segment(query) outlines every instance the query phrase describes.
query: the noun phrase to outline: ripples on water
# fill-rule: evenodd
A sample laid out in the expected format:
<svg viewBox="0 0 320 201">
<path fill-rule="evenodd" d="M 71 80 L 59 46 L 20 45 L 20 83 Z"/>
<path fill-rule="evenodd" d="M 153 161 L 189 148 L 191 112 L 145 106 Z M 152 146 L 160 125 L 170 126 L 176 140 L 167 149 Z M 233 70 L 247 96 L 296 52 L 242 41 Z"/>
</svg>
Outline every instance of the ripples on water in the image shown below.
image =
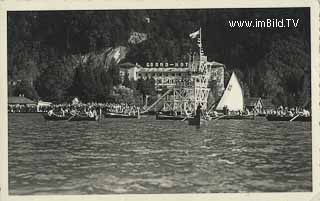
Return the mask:
<svg viewBox="0 0 320 201">
<path fill-rule="evenodd" d="M 47 122 L 38 114 L 9 114 L 9 194 L 103 194 L 126 193 L 206 193 L 239 192 L 279 192 L 312 191 L 312 156 L 311 123 L 295 122 L 268 122 L 262 118 L 255 120 L 227 120 L 211 121 L 207 127 L 196 128 L 180 121 L 156 121 L 154 116 L 140 119 L 104 119 L 99 122 Z"/>
</svg>

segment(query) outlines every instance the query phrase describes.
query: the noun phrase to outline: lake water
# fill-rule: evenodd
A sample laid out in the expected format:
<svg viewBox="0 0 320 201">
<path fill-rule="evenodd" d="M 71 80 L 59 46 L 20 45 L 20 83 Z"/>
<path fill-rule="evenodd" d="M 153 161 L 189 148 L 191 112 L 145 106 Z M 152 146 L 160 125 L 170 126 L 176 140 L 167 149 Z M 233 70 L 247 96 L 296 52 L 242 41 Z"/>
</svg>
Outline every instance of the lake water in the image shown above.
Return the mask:
<svg viewBox="0 0 320 201">
<path fill-rule="evenodd" d="M 269 122 L 262 118 L 254 120 L 222 120 L 212 121 L 205 127 L 197 128 L 180 121 L 157 121 L 153 115 L 140 119 L 103 119 L 97 122 L 75 122 L 59 121 L 55 122 L 45 121 L 40 114 L 9 114 L 9 193 L 14 195 L 27 194 L 108 194 L 131 193 L 185 193 L 260 192 L 289 192 L 312 191 L 312 151 L 311 122 Z"/>
</svg>

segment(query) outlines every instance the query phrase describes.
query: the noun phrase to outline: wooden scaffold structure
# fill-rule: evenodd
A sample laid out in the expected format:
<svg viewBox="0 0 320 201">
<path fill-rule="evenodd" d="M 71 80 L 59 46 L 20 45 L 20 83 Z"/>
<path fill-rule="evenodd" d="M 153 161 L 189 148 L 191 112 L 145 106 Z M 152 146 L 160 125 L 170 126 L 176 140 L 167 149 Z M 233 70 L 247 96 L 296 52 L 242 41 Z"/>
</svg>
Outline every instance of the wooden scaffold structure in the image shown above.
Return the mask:
<svg viewBox="0 0 320 201">
<path fill-rule="evenodd" d="M 201 106 L 202 110 L 207 111 L 207 104 L 210 88 L 208 88 L 208 84 L 210 76 L 204 57 L 201 40 L 201 27 L 199 30 L 191 34 L 190 35 L 191 38 L 198 38 L 199 56 L 194 56 L 190 59 L 189 64 L 189 72 L 188 76 L 181 79 L 175 79 L 173 83 L 176 83 L 169 88 L 161 95 L 157 101 L 156 101 L 144 111 L 141 113 L 145 113 L 160 103 L 163 103 L 162 111 L 172 111 L 178 114 L 183 115 L 187 115 L 194 114 L 199 104 Z M 191 37 L 192 35 L 196 37 Z"/>
</svg>

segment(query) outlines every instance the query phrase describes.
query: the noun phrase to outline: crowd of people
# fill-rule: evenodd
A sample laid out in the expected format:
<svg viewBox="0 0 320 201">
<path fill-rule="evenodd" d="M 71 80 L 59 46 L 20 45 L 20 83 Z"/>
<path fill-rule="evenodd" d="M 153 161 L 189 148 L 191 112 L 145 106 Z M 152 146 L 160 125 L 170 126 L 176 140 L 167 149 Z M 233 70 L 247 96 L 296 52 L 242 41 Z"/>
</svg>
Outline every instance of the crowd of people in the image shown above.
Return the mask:
<svg viewBox="0 0 320 201">
<path fill-rule="evenodd" d="M 274 115 L 284 117 L 293 117 L 297 115 L 303 116 L 306 117 L 310 117 L 311 115 L 309 111 L 305 109 L 300 107 L 296 107 L 292 108 L 280 106 L 274 109 L 270 109 L 256 110 L 254 109 L 250 111 L 247 107 L 244 111 L 229 111 L 228 107 L 226 106 L 224 106 L 222 111 L 224 115 L 255 115 L 253 116 L 260 115 L 265 116 L 270 115 Z M 218 115 L 215 111 L 214 115 Z"/>
<path fill-rule="evenodd" d="M 97 115 L 101 115 L 103 113 L 113 113 L 131 115 L 136 115 L 140 109 L 140 107 L 126 103 L 85 103 L 87 104 L 82 103 L 78 103 L 74 104 L 53 104 L 46 106 L 29 105 L 23 104 L 17 105 L 19 104 L 8 104 L 8 113 L 46 113 L 50 116 L 54 115 L 58 116 L 75 115 L 77 114 L 82 115 L 86 115 L 92 117 Z"/>
<path fill-rule="evenodd" d="M 104 106 L 104 111 L 110 113 L 115 113 L 122 114 L 131 115 L 135 116 L 140 111 L 140 107 L 133 105 L 132 105 L 125 103 L 119 103 L 121 104 L 115 103 L 106 103 Z"/>
<path fill-rule="evenodd" d="M 35 105 L 16 104 L 9 104 L 8 107 L 8 112 L 11 113 L 33 113 L 38 112 L 38 107 Z M 46 109 L 44 108 L 40 108 L 44 111 Z"/>
<path fill-rule="evenodd" d="M 294 117 L 294 116 L 298 115 L 306 117 L 310 117 L 311 115 L 309 111 L 303 108 L 298 107 L 292 108 L 290 108 L 281 106 L 276 109 L 264 110 L 263 109 L 262 114 L 267 115 L 285 116 Z"/>
<path fill-rule="evenodd" d="M 99 116 L 98 115 L 97 109 L 99 108 L 89 106 L 87 107 L 80 107 L 72 106 L 70 107 L 51 107 L 48 112 L 48 116 L 56 116 L 60 117 L 71 116 L 84 116 L 92 118 Z"/>
<path fill-rule="evenodd" d="M 39 105 L 15 104 L 8 104 L 8 113 L 46 113 L 50 116 L 51 115 L 63 116 L 68 115 L 83 114 L 92 117 L 99 115 L 102 115 L 102 113 L 112 113 L 130 115 L 134 116 L 140 112 L 140 107 L 126 103 L 87 103 L 85 104 L 77 101 L 69 104 L 53 104 L 44 106 Z M 229 111 L 227 107 L 223 107 L 223 115 L 267 115 L 286 116 L 293 117 L 297 115 L 306 117 L 310 117 L 311 115 L 309 111 L 305 109 L 299 107 L 291 108 L 281 106 L 274 109 L 266 109 L 259 111 L 250 111 L 247 109 L 243 111 Z"/>
</svg>

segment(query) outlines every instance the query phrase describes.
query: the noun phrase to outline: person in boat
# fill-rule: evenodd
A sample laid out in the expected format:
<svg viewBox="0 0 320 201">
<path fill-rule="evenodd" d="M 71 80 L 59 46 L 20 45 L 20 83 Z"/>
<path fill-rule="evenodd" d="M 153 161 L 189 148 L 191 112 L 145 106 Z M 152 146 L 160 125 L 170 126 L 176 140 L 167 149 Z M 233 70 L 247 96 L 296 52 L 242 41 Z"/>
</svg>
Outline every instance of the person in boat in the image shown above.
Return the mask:
<svg viewBox="0 0 320 201">
<path fill-rule="evenodd" d="M 72 108 L 70 112 L 71 115 L 74 116 L 78 114 L 77 110 L 74 108 Z"/>
<path fill-rule="evenodd" d="M 136 109 L 134 107 L 132 110 L 132 115 L 135 116 L 136 114 Z"/>
<path fill-rule="evenodd" d="M 93 108 L 93 112 L 92 110 L 93 113 L 94 118 L 95 117 L 99 116 L 98 115 L 96 108 Z"/>
<path fill-rule="evenodd" d="M 202 115 L 201 105 L 200 104 L 197 106 L 195 118 L 200 118 L 203 114 Z"/>
<path fill-rule="evenodd" d="M 303 109 L 302 114 L 304 117 L 309 117 L 310 116 L 310 112 L 307 110 Z"/>
<path fill-rule="evenodd" d="M 292 111 L 290 109 L 287 114 L 288 114 L 289 117 L 294 117 L 294 115 Z"/>
<path fill-rule="evenodd" d="M 245 115 L 250 115 L 250 112 L 248 108 L 246 108 L 245 113 Z"/>
<path fill-rule="evenodd" d="M 95 117 L 95 116 L 92 110 L 90 109 L 88 113 L 88 117 L 92 118 Z"/>
<path fill-rule="evenodd" d="M 48 116 L 53 116 L 54 115 L 53 108 L 50 108 L 49 112 L 48 110 Z"/>
<path fill-rule="evenodd" d="M 69 112 L 68 108 L 66 108 L 64 109 L 65 113 L 65 114 L 69 114 Z"/>
<path fill-rule="evenodd" d="M 206 120 L 211 120 L 211 117 L 207 111 L 206 110 L 204 117 Z"/>
<path fill-rule="evenodd" d="M 174 111 L 174 116 L 178 116 L 177 111 Z"/>
<path fill-rule="evenodd" d="M 61 116 L 64 117 L 65 116 L 65 112 L 62 106 L 60 110 L 61 112 Z"/>
<path fill-rule="evenodd" d="M 227 108 L 226 104 L 223 108 L 223 114 L 226 115 L 227 111 L 226 113 Z"/>
<path fill-rule="evenodd" d="M 102 108 L 103 107 L 99 106 L 99 117 L 101 117 L 102 113 Z"/>
<path fill-rule="evenodd" d="M 223 108 L 223 114 L 225 115 L 229 115 L 229 110 L 227 105 L 226 104 Z"/>
</svg>

